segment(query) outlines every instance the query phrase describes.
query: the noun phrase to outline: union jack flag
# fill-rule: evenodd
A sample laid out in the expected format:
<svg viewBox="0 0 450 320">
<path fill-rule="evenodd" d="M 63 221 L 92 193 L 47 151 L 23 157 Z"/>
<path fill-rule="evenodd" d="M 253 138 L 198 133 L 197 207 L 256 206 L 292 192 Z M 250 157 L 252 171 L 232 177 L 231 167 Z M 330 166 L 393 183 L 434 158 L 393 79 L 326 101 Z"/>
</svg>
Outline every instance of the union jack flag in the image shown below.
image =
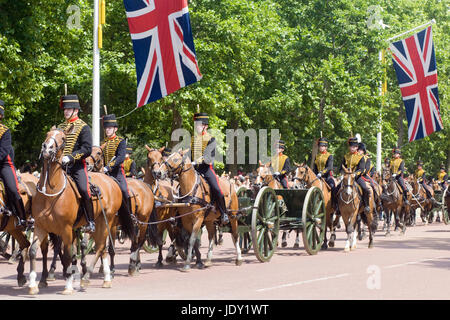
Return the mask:
<svg viewBox="0 0 450 320">
<path fill-rule="evenodd" d="M 198 81 L 202 78 L 197 62 L 190 23 L 187 0 L 124 0 L 124 4 L 128 21 L 130 33 L 132 39 L 135 57 L 137 80 L 137 107 L 139 107 L 162 98 L 181 88 Z"/>
<path fill-rule="evenodd" d="M 438 82 L 434 46 L 432 39 L 432 29 L 431 26 L 405 39 L 391 43 L 390 48 L 393 58 L 393 62 L 401 92 L 405 107 L 408 124 L 408 134 L 409 142 L 423 138 L 436 131 L 443 130 L 443 123 L 440 114 L 440 104 L 438 94 Z"/>
</svg>

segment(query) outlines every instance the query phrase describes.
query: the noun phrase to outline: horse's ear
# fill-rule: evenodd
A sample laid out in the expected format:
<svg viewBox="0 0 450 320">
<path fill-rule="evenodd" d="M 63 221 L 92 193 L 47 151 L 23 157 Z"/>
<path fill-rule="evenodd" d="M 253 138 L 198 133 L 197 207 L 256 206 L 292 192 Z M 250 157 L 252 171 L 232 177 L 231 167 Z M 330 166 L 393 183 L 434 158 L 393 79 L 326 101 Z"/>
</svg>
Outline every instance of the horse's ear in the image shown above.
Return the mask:
<svg viewBox="0 0 450 320">
<path fill-rule="evenodd" d="M 297 167 L 302 166 L 296 162 L 294 162 L 294 165 Z"/>
<path fill-rule="evenodd" d="M 264 165 L 262 163 L 260 159 L 259 161 L 259 165 L 260 167 Z"/>
<path fill-rule="evenodd" d="M 147 145 L 145 145 L 145 148 L 149 151 L 153 150 Z"/>
<path fill-rule="evenodd" d="M 157 150 L 161 153 L 162 155 L 162 153 L 165 149 L 167 147 L 164 146 L 159 149 Z"/>
<path fill-rule="evenodd" d="M 265 164 L 266 167 L 270 167 L 271 166 L 271 162 L 269 162 Z"/>
</svg>

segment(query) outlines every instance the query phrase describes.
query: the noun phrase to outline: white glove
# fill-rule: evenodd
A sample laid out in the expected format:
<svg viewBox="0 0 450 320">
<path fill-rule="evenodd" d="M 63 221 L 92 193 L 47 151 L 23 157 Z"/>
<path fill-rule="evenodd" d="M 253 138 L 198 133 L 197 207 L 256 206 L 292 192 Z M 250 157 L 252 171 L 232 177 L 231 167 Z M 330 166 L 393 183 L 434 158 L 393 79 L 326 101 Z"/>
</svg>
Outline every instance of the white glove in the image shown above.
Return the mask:
<svg viewBox="0 0 450 320">
<path fill-rule="evenodd" d="M 192 166 L 196 166 L 197 164 L 197 162 L 195 161 L 190 162 L 192 163 Z"/>
<path fill-rule="evenodd" d="M 107 167 L 103 167 L 103 171 L 105 174 L 109 172 L 108 168 Z"/>
<path fill-rule="evenodd" d="M 320 179 L 322 175 L 323 174 L 319 173 L 317 174 L 317 178 L 319 178 Z"/>
<path fill-rule="evenodd" d="M 397 175 L 398 174 L 394 174 L 391 176 L 395 178 Z"/>
<path fill-rule="evenodd" d="M 63 156 L 62 161 L 62 165 L 66 165 L 70 162 L 70 158 L 67 156 Z"/>
<path fill-rule="evenodd" d="M 280 175 L 280 172 L 275 172 L 274 175 Z"/>
</svg>

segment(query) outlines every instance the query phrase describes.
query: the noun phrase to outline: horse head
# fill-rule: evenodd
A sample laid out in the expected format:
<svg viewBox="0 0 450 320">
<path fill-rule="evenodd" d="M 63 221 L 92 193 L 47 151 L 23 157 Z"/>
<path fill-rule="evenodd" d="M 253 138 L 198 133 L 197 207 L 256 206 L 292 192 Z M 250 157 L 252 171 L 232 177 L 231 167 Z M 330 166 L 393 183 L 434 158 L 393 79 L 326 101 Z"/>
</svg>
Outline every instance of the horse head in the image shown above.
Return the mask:
<svg viewBox="0 0 450 320">
<path fill-rule="evenodd" d="M 92 149 L 91 155 L 85 159 L 88 171 L 97 172 L 101 172 L 103 167 L 103 148 L 98 146 L 93 146 Z"/>
<path fill-rule="evenodd" d="M 299 164 L 295 162 L 293 163 L 296 167 L 294 178 L 294 188 L 300 189 L 305 188 L 308 182 L 308 166 L 304 163 Z"/>
<path fill-rule="evenodd" d="M 259 162 L 259 166 L 257 169 L 257 175 L 255 184 L 260 186 L 267 185 L 273 180 L 274 180 L 273 175 L 273 170 L 270 162 L 265 164 L 263 164 L 260 160 Z"/>
<path fill-rule="evenodd" d="M 176 175 L 180 175 L 181 173 L 186 171 L 193 167 L 189 157 L 188 156 L 189 149 L 174 152 L 163 161 L 160 167 L 160 169 L 163 175 L 167 175 L 172 178 Z"/>
<path fill-rule="evenodd" d="M 344 174 L 342 178 L 341 187 L 344 191 L 344 195 L 345 194 L 349 196 L 352 195 L 355 186 L 356 178 L 356 174 L 351 171 L 351 170 L 344 167 L 342 167 Z"/>
<path fill-rule="evenodd" d="M 64 131 L 53 126 L 49 132 L 47 133 L 45 141 L 42 143 L 41 152 L 41 157 L 45 160 L 50 160 L 51 162 L 58 161 L 61 157 L 65 146 L 66 138 L 66 134 L 73 129 L 73 124 Z"/>
<path fill-rule="evenodd" d="M 149 146 L 145 145 L 146 148 L 148 152 L 147 155 L 147 167 L 149 171 L 152 175 L 154 179 L 164 179 L 166 176 L 166 171 L 162 171 L 161 168 L 164 161 L 164 156 L 163 158 L 162 152 L 164 151 L 165 147 L 159 148 L 161 149 L 150 148 Z"/>
</svg>

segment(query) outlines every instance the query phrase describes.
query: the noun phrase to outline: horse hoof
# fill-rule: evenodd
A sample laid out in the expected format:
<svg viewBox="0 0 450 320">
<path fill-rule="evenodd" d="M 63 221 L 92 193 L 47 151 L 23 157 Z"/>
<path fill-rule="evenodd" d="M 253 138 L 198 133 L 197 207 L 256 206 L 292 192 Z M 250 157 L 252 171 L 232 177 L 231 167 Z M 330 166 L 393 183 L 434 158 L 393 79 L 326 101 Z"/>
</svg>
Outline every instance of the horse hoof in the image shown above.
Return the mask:
<svg viewBox="0 0 450 320">
<path fill-rule="evenodd" d="M 29 289 L 28 293 L 31 295 L 36 295 L 40 292 L 39 291 L 38 287 L 29 287 Z"/>
<path fill-rule="evenodd" d="M 198 262 L 197 264 L 196 262 L 196 268 L 200 269 L 204 269 L 205 267 L 205 266 L 202 262 Z"/>
<path fill-rule="evenodd" d="M 157 269 L 161 269 L 163 267 L 163 263 L 160 261 L 158 261 L 155 265 L 155 266 Z"/>
<path fill-rule="evenodd" d="M 355 245 L 353 246 L 352 246 L 350 250 L 356 250 L 357 246 Z"/>
<path fill-rule="evenodd" d="M 206 262 L 205 260 L 204 267 L 211 267 L 212 265 L 212 261 L 211 260 L 207 260 Z"/>
<path fill-rule="evenodd" d="M 139 271 L 136 269 L 129 269 L 128 271 L 128 275 L 132 277 L 137 276 L 139 275 Z"/>
<path fill-rule="evenodd" d="M 73 289 L 67 289 L 67 288 L 61 293 L 64 295 L 72 295 L 74 291 Z"/>
<path fill-rule="evenodd" d="M 373 248 L 374 246 L 371 242 L 368 246 L 368 248 Z"/>
<path fill-rule="evenodd" d="M 324 242 L 321 247 L 321 250 L 327 250 L 328 249 L 328 245 Z"/>
<path fill-rule="evenodd" d="M 287 242 L 285 241 L 282 242 L 282 247 L 286 247 L 287 246 Z"/>
<path fill-rule="evenodd" d="M 241 259 L 236 259 L 235 263 L 237 267 L 238 266 L 241 266 L 243 262 L 243 260 Z"/>
<path fill-rule="evenodd" d="M 38 286 L 40 289 L 45 288 L 49 287 L 48 286 L 47 282 L 39 282 Z"/>
<path fill-rule="evenodd" d="M 112 288 L 112 282 L 110 281 L 104 281 L 102 287 L 103 288 Z"/>
<path fill-rule="evenodd" d="M 335 243 L 330 241 L 328 244 L 329 247 L 332 248 L 335 246 Z"/>
<path fill-rule="evenodd" d="M 18 280 L 18 286 L 21 287 L 22 287 L 26 284 L 27 280 L 25 276 L 21 277 L 19 277 Z"/>
<path fill-rule="evenodd" d="M 189 265 L 185 265 L 181 270 L 183 272 L 189 272 L 190 270 L 190 266 Z"/>
<path fill-rule="evenodd" d="M 47 281 L 54 281 L 56 280 L 55 275 L 54 273 L 49 273 L 48 278 L 47 276 Z"/>
<path fill-rule="evenodd" d="M 350 248 L 346 248 L 345 247 L 344 252 L 350 252 Z"/>
<path fill-rule="evenodd" d="M 293 246 L 293 248 L 299 248 L 299 244 L 297 243 L 296 242 Z"/>
<path fill-rule="evenodd" d="M 90 283 L 90 281 L 88 280 L 83 280 L 83 278 L 80 282 L 80 287 L 84 289 L 88 287 Z"/>
</svg>

